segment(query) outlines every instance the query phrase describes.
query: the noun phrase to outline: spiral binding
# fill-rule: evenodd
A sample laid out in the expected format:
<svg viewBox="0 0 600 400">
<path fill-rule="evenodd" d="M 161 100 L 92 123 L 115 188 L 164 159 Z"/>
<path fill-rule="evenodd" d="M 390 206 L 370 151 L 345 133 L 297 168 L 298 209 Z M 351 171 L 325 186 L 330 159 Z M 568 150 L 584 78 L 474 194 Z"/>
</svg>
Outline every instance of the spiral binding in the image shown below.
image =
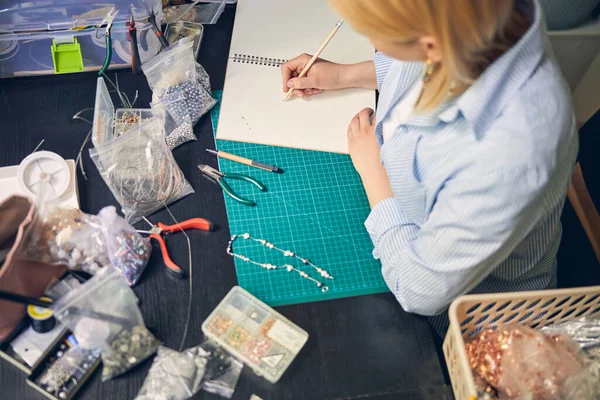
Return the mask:
<svg viewBox="0 0 600 400">
<path fill-rule="evenodd" d="M 284 59 L 268 58 L 242 54 L 235 54 L 231 57 L 233 62 L 245 63 L 250 64 L 276 67 L 280 67 L 284 63 L 288 61 Z"/>
</svg>

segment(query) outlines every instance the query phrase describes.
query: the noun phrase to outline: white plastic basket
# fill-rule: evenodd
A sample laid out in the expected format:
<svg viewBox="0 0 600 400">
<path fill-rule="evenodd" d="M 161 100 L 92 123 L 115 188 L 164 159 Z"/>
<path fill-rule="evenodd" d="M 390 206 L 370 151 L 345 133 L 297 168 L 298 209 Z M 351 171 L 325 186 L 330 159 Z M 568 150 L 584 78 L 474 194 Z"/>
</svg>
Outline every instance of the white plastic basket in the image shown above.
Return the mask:
<svg viewBox="0 0 600 400">
<path fill-rule="evenodd" d="M 468 295 L 457 298 L 451 305 L 449 309 L 449 315 L 450 325 L 443 346 L 443 350 L 456 400 L 477 400 L 477 392 L 465 349 L 465 341 L 472 337 L 483 329 L 511 323 L 521 323 L 535 328 L 539 328 L 554 323 L 578 319 L 582 317 L 600 317 L 600 286 L 580 288 L 478 295 Z"/>
</svg>

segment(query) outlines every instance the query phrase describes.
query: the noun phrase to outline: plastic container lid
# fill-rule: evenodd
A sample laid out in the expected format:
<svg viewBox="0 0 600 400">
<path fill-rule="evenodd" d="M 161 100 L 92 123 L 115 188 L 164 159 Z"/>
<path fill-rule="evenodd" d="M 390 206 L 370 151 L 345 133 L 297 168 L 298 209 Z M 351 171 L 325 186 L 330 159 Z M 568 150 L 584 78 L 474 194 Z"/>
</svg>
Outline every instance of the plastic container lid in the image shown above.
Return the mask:
<svg viewBox="0 0 600 400">
<path fill-rule="evenodd" d="M 113 7 L 119 12 L 114 20 L 115 25 L 127 22 L 132 13 L 136 21 L 148 18 L 152 10 L 157 13 L 161 13 L 162 5 L 161 0 L 113 0 L 109 2 L 104 2 L 97 0 L 34 0 L 25 2 L 20 0 L 3 0 L 0 4 L 0 33 L 24 32 L 29 31 L 62 30 L 71 29 L 75 27 L 87 26 L 100 24 L 102 20 Z M 160 15 L 156 20 L 160 21 Z"/>
<path fill-rule="evenodd" d="M 115 112 L 114 105 L 111 99 L 110 94 L 102 77 L 97 78 L 97 84 L 92 132 L 92 141 L 95 148 L 113 139 L 114 116 Z"/>
<path fill-rule="evenodd" d="M 240 287 L 235 285 L 202 325 L 202 329 L 205 335 L 251 368 L 257 375 L 265 377 L 269 381 L 273 383 L 277 382 L 302 348 L 308 339 L 308 333 Z"/>
</svg>

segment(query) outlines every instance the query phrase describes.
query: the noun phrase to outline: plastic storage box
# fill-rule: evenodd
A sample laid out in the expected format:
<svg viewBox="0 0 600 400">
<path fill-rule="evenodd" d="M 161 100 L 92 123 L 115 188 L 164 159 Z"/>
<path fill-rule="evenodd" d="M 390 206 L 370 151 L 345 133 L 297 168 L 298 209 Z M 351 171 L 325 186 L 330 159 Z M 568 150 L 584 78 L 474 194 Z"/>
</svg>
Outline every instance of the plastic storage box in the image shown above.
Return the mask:
<svg viewBox="0 0 600 400">
<path fill-rule="evenodd" d="M 272 383 L 276 383 L 287 369 L 308 339 L 308 333 L 300 328 L 240 287 L 236 285 L 227 295 L 202 325 L 202 329 L 205 335 L 251 368 L 257 375 L 262 376 Z"/>
<path fill-rule="evenodd" d="M 161 50 L 160 42 L 150 27 L 148 19 L 152 9 L 157 13 L 157 21 L 161 21 L 161 0 L 110 0 L 106 1 L 92 0 L 35 0 L 26 2 L 15 0 L 2 0 L 0 4 L 0 78 L 11 77 L 99 70 L 104 61 L 106 52 L 104 34 L 104 28 L 96 28 L 113 7 L 118 11 L 112 27 L 113 51 L 111 69 L 130 66 L 131 54 L 127 22 L 132 14 L 136 23 L 138 47 L 142 63 L 148 60 Z"/>
<path fill-rule="evenodd" d="M 204 29 L 203 25 L 193 22 L 179 21 L 168 26 L 165 35 L 165 37 L 170 44 L 174 44 L 181 39 L 187 37 L 193 37 L 193 47 L 196 60 L 198 56 Z"/>
<path fill-rule="evenodd" d="M 474 336 L 483 329 L 504 325 L 510 323 L 521 323 L 534 328 L 539 328 L 555 323 L 578 319 L 583 317 L 600 318 L 600 286 L 582 288 L 480 295 L 468 295 L 457 298 L 451 305 L 449 311 L 450 325 L 443 345 L 443 349 L 454 393 L 456 399 L 477 400 L 477 392 L 474 380 L 465 349 L 465 341 Z"/>
<path fill-rule="evenodd" d="M 149 119 L 153 117 L 152 109 L 115 108 L 103 77 L 97 78 L 97 84 L 92 131 L 92 140 L 94 147 L 98 147 L 125 133 L 136 126 L 140 126 Z"/>
</svg>

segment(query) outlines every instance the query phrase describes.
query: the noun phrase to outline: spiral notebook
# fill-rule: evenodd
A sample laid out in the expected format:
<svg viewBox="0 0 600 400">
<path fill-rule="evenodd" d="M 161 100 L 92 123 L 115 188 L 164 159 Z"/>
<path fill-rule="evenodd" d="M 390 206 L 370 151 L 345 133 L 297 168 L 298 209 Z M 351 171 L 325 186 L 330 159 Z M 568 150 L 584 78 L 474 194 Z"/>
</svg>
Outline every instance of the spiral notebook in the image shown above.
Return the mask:
<svg viewBox="0 0 600 400">
<path fill-rule="evenodd" d="M 347 153 L 347 128 L 353 116 L 365 107 L 375 108 L 375 90 L 353 89 L 325 92 L 307 100 L 294 97 L 286 102 L 282 102 L 284 95 L 280 67 L 282 63 L 302 53 L 316 51 L 340 18 L 330 7 L 326 0 L 283 1 L 279 0 L 238 0 L 237 8 L 223 92 L 223 98 L 217 135 L 218 139 L 340 153 Z M 353 63 L 372 59 L 375 51 L 367 39 L 356 32 L 347 23 L 342 26 L 321 55 L 325 59 L 340 63 Z"/>
</svg>

